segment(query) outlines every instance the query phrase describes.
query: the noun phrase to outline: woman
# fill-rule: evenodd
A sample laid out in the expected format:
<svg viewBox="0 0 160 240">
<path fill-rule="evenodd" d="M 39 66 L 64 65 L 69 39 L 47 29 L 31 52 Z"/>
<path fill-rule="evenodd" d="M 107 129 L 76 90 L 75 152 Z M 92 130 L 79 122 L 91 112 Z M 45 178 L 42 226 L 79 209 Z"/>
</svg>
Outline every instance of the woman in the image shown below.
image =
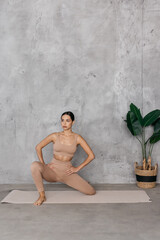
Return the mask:
<svg viewBox="0 0 160 240">
<path fill-rule="evenodd" d="M 87 143 L 79 134 L 72 132 L 72 127 L 75 121 L 74 118 L 74 114 L 69 111 L 65 112 L 61 115 L 61 125 L 64 131 L 60 132 L 55 132 L 49 135 L 39 143 L 36 147 L 37 154 L 40 161 L 35 161 L 31 164 L 31 168 L 32 176 L 34 180 L 36 187 L 39 193 L 39 197 L 35 203 L 34 201 L 34 205 L 41 205 L 46 199 L 44 190 L 43 179 L 49 182 L 61 182 L 66 184 L 72 187 L 85 194 L 92 195 L 96 193 L 95 189 L 85 180 L 76 173 L 85 166 L 95 158 L 95 156 L 93 152 Z M 85 161 L 77 167 L 72 166 L 71 161 L 76 150 L 79 143 L 81 146 L 88 155 Z M 42 153 L 42 148 L 51 142 L 53 142 L 54 147 L 53 152 L 54 153 L 53 158 L 49 164 L 45 164 Z"/>
</svg>

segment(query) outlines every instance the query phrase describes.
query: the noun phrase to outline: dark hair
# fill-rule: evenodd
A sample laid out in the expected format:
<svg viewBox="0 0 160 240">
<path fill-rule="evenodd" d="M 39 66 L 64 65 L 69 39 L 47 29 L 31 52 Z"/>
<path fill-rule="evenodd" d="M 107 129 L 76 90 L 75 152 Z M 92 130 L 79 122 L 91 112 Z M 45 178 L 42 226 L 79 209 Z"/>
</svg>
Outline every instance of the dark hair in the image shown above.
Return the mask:
<svg viewBox="0 0 160 240">
<path fill-rule="evenodd" d="M 75 118 L 73 113 L 70 111 L 66 111 L 68 112 L 64 112 L 61 116 L 61 119 L 64 114 L 65 116 L 65 114 L 70 116 L 73 122 Z"/>
</svg>

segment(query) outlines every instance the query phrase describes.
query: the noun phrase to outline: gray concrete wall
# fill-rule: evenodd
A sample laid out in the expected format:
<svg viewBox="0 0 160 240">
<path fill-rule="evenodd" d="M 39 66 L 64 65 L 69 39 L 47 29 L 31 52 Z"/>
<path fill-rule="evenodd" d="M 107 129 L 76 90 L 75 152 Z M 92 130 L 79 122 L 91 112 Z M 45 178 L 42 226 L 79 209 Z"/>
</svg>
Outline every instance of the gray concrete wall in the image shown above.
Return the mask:
<svg viewBox="0 0 160 240">
<path fill-rule="evenodd" d="M 60 123 L 60 116 L 64 111 L 69 110 L 75 114 L 76 120 L 73 130 L 83 136 L 93 150 L 96 157 L 91 163 L 81 170 L 79 174 L 92 183 L 135 183 L 134 164 L 136 160 L 140 165 L 142 158 L 140 144 L 129 132 L 123 120 L 132 102 L 142 109 L 143 115 L 159 107 L 160 97 L 159 84 L 160 70 L 160 30 L 159 26 L 160 18 L 160 1 L 152 0 L 111 0 L 57 0 L 36 1 L 30 0 L 0 0 L 0 7 L 0 117 L 0 183 L 33 183 L 30 171 L 30 164 L 38 158 L 35 151 L 35 145 L 52 132 L 62 131 Z M 72 161 L 73 165 L 77 166 L 86 159 L 86 152 L 79 146 Z M 47 164 L 52 158 L 52 144 L 48 144 L 43 150 L 44 159 Z M 160 161 L 160 142 L 154 146 L 153 159 L 153 164 Z"/>
</svg>

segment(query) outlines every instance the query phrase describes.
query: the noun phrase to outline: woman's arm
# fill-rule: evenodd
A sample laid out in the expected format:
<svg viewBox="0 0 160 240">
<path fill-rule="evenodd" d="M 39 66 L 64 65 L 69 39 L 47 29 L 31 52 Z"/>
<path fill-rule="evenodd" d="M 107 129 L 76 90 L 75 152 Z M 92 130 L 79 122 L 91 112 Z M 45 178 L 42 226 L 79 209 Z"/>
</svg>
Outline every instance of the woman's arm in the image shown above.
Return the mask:
<svg viewBox="0 0 160 240">
<path fill-rule="evenodd" d="M 45 138 L 38 144 L 37 144 L 35 148 L 39 159 L 42 164 L 46 164 L 45 163 L 43 159 L 42 148 L 44 147 L 51 142 L 55 142 L 55 137 L 56 133 L 53 133 L 49 135 Z"/>
<path fill-rule="evenodd" d="M 85 140 L 82 136 L 78 135 L 77 140 L 77 144 L 80 144 L 81 146 L 88 155 L 88 156 L 84 162 L 77 167 L 78 169 L 78 171 L 88 164 L 89 163 L 95 158 L 95 156 L 93 152 Z"/>
</svg>

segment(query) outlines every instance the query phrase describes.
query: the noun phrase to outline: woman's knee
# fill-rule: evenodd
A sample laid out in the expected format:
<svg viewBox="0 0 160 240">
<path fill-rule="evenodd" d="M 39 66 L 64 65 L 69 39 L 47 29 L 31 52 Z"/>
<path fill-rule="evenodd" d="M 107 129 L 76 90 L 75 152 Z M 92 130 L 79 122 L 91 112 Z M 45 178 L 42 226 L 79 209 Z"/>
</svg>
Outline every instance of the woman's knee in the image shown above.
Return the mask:
<svg viewBox="0 0 160 240">
<path fill-rule="evenodd" d="M 96 194 L 96 190 L 93 188 L 86 194 L 91 195 L 95 195 Z"/>
<path fill-rule="evenodd" d="M 94 189 L 91 193 L 90 195 L 95 195 L 96 194 L 96 190 Z"/>
<path fill-rule="evenodd" d="M 32 162 L 32 164 L 30 166 L 30 168 L 32 172 L 38 169 L 41 170 L 42 168 L 41 163 L 37 161 L 36 161 Z"/>
</svg>

